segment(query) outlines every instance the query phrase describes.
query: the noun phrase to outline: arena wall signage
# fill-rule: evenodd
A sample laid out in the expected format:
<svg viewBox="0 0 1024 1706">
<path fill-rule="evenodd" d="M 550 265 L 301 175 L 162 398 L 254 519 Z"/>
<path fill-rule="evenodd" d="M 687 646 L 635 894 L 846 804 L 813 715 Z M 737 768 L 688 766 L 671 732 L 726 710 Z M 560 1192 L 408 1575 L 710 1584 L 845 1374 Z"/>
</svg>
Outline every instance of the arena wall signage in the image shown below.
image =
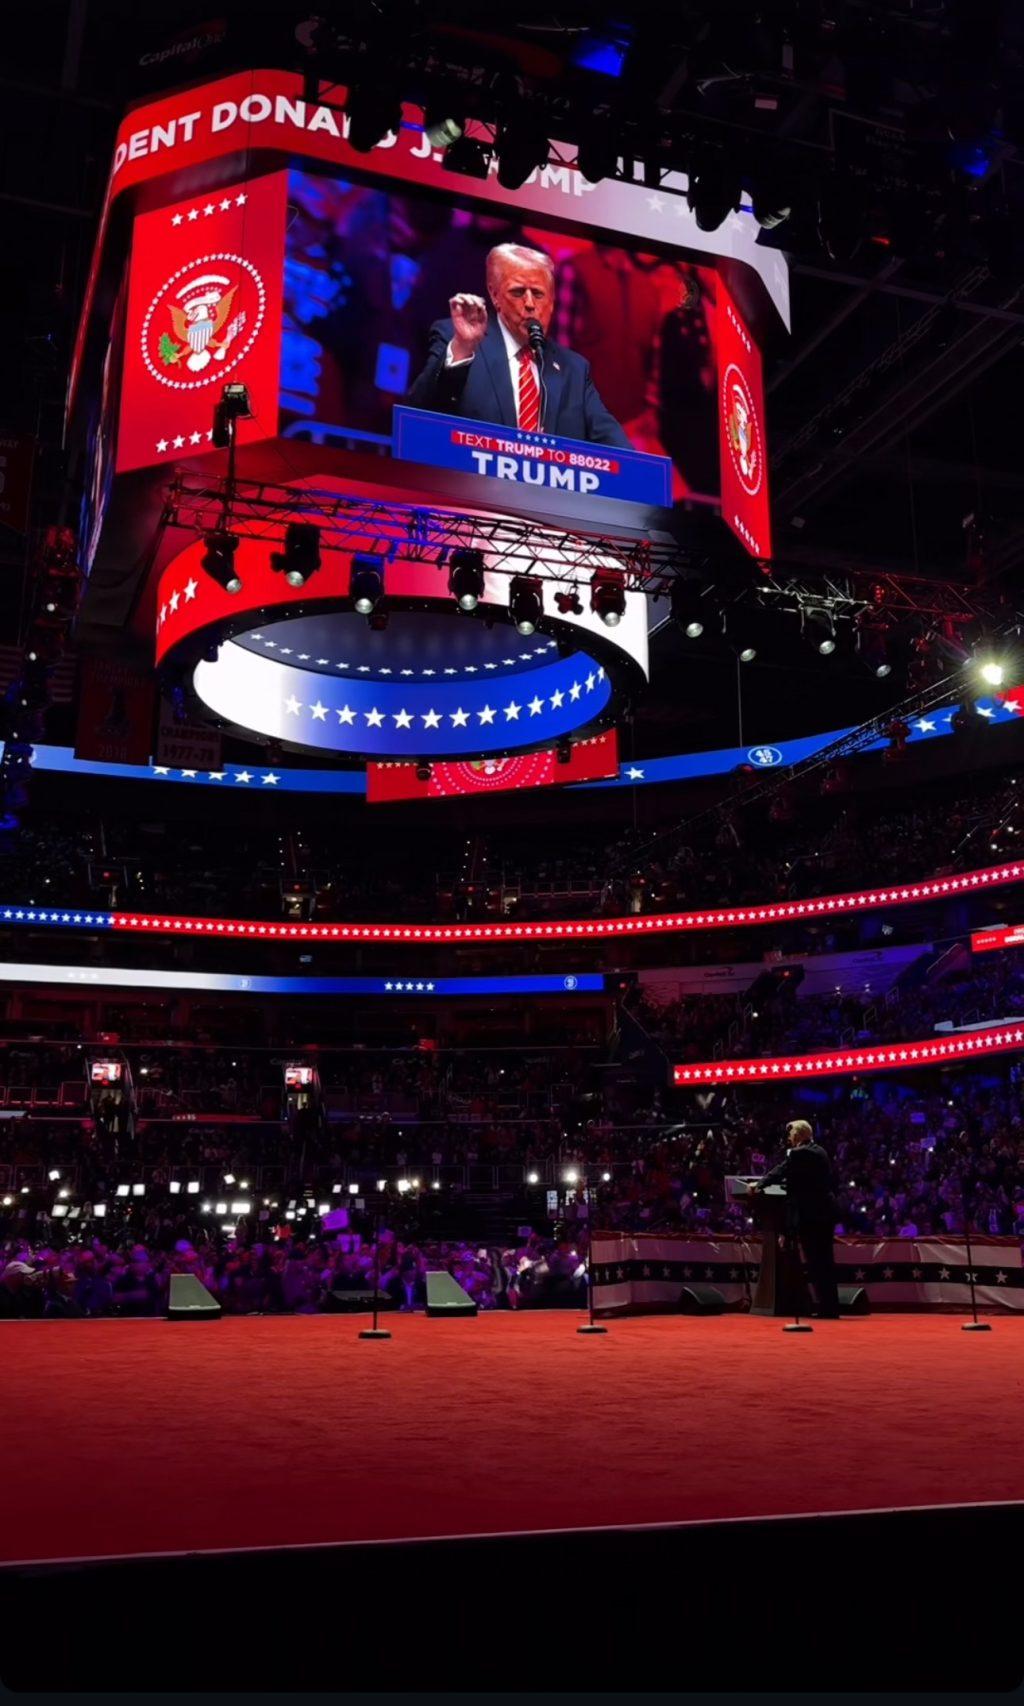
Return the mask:
<svg viewBox="0 0 1024 1706">
<path fill-rule="evenodd" d="M 9 962 L 0 962 L 0 983 L 220 991 L 242 994 L 368 996 L 397 999 L 441 998 L 501 994 L 513 996 L 542 995 L 560 996 L 604 992 L 604 974 L 588 973 L 466 977 L 279 977 L 242 973 L 216 973 L 105 966 Z"/>
</svg>

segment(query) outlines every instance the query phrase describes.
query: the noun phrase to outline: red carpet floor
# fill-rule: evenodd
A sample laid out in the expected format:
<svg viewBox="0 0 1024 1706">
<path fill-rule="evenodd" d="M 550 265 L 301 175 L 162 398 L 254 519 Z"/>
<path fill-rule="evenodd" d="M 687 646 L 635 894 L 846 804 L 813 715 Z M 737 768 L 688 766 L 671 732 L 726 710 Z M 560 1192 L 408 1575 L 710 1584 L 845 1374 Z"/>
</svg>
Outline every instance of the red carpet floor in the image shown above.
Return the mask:
<svg viewBox="0 0 1024 1706">
<path fill-rule="evenodd" d="M 415 1316 L 390 1318 L 391 1342 L 360 1343 L 361 1317 L 250 1318 L 202 1324 L 105 1321 L 2 1323 L 4 1504 L 0 1553 L 4 1561 L 209 1549 L 1024 1499 L 1020 1422 L 1024 1377 L 1024 1321 L 997 1318 L 990 1334 L 963 1334 L 957 1317 L 883 1316 L 817 1324 L 811 1336 L 785 1335 L 776 1320 L 756 1318 L 649 1318 L 614 1322 L 604 1338 L 578 1338 L 574 1313 L 557 1312 L 448 1322 Z"/>
</svg>

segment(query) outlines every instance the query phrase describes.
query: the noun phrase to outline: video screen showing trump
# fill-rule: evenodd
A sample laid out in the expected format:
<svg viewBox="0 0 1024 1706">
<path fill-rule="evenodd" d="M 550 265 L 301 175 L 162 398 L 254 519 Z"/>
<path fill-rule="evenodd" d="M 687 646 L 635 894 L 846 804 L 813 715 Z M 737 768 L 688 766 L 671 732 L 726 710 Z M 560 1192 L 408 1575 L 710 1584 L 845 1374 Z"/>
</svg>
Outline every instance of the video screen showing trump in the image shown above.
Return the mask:
<svg viewBox="0 0 1024 1706">
<path fill-rule="evenodd" d="M 657 471 L 659 502 L 719 492 L 714 320 L 717 274 L 687 260 L 581 237 L 516 218 L 515 209 L 459 209 L 427 196 L 294 172 L 290 176 L 285 278 L 281 403 L 286 435 L 444 465 L 436 419 L 444 421 L 443 449 L 477 473 L 586 492 L 603 489 L 602 473 L 632 468 L 634 496 L 637 469 Z"/>
</svg>

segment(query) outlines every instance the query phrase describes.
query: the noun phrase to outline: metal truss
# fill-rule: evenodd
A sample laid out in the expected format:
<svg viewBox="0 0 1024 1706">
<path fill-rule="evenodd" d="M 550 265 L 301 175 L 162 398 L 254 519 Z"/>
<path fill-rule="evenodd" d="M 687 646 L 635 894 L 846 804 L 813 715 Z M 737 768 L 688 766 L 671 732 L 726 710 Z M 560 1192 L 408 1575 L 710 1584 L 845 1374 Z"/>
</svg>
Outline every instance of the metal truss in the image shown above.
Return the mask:
<svg viewBox="0 0 1024 1706">
<path fill-rule="evenodd" d="M 472 514 L 302 488 L 282 487 L 263 482 L 208 483 L 182 478 L 171 489 L 163 522 L 201 533 L 224 526 L 246 538 L 282 543 L 287 522 L 299 519 L 320 524 L 325 548 L 444 564 L 453 549 L 483 550 L 490 569 L 554 580 L 576 586 L 587 585 L 598 568 L 615 568 L 623 575 L 626 590 L 653 595 L 667 592 L 674 579 L 687 571 L 688 552 L 668 535 L 639 538 L 634 534 L 587 534 L 481 512 Z"/>
</svg>

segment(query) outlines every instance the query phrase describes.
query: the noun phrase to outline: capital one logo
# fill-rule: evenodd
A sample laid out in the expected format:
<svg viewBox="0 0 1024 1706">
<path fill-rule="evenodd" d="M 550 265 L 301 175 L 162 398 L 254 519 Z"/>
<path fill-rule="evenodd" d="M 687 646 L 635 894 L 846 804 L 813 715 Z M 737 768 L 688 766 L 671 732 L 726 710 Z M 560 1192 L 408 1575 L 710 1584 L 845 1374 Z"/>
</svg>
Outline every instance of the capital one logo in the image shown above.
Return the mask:
<svg viewBox="0 0 1024 1706">
<path fill-rule="evenodd" d="M 266 311 L 266 290 L 260 274 L 251 262 L 231 252 L 206 253 L 170 274 L 151 301 L 141 327 L 141 352 L 148 371 L 161 385 L 181 391 L 196 390 L 224 378 L 252 348 L 262 328 Z"/>
<path fill-rule="evenodd" d="M 783 762 L 781 751 L 775 747 L 767 746 L 759 746 L 749 750 L 748 758 L 751 763 L 759 767 L 766 768 L 775 767 Z"/>
</svg>

